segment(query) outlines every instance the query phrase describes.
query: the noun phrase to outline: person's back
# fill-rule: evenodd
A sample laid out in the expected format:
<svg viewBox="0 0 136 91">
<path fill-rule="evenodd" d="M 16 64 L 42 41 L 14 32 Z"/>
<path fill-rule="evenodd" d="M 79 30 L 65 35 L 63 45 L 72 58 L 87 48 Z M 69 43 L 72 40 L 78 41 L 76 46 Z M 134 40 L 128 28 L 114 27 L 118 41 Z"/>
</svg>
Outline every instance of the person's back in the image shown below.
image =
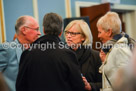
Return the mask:
<svg viewBox="0 0 136 91">
<path fill-rule="evenodd" d="M 50 14 L 45 15 L 43 24 L 45 31 L 45 35 L 43 36 L 33 43 L 29 50 L 27 50 L 22 54 L 20 62 L 19 72 L 17 80 L 16 87 L 17 91 L 84 91 L 84 84 L 82 80 L 80 71 L 79 70 L 78 63 L 76 57 L 74 53 L 68 49 L 67 49 L 63 47 L 65 46 L 60 43 L 61 42 L 58 36 L 61 32 L 62 24 L 62 19 L 57 14 L 53 13 L 48 13 Z M 50 28 L 52 27 L 56 29 L 54 29 Z"/>
</svg>

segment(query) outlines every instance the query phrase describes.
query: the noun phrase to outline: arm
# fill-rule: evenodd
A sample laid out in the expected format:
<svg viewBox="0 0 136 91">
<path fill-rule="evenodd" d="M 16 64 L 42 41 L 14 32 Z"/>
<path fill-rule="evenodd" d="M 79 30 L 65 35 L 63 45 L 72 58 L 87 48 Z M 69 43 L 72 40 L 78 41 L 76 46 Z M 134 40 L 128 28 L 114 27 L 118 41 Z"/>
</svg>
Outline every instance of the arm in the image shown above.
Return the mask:
<svg viewBox="0 0 136 91">
<path fill-rule="evenodd" d="M 121 68 L 126 66 L 126 64 L 127 66 L 130 60 L 130 58 L 132 54 L 129 48 L 127 47 L 118 47 L 120 48 L 116 47 L 115 48 L 114 47 L 108 57 L 107 62 L 107 63 L 104 67 L 105 72 L 111 82 L 112 83 L 113 83 L 115 79 L 115 75 L 117 71 Z"/>
<path fill-rule="evenodd" d="M 100 53 L 100 57 L 102 62 L 104 62 L 106 57 L 106 55 L 101 49 Z"/>
<path fill-rule="evenodd" d="M 83 81 L 85 85 L 85 90 L 91 91 L 92 90 L 91 86 L 84 76 L 82 76 Z"/>
<path fill-rule="evenodd" d="M 92 90 L 99 91 L 100 89 L 101 87 L 102 89 L 102 75 L 103 74 L 99 73 L 99 68 L 102 64 L 102 62 L 100 58 L 99 53 L 98 51 L 92 50 L 92 59 L 94 62 L 94 67 L 95 71 L 94 72 L 95 76 L 94 80 L 95 78 L 95 82 L 89 82 L 91 86 Z"/>
<path fill-rule="evenodd" d="M 8 64 L 8 49 L 4 49 L 1 43 L 0 48 L 0 72 L 3 72 L 6 68 Z"/>
<path fill-rule="evenodd" d="M 73 90 L 74 91 L 84 91 L 84 84 L 82 79 L 80 70 L 79 69 L 79 65 L 75 54 L 71 52 L 69 52 L 63 55 L 65 56 L 61 56 L 64 58 L 61 60 L 65 60 L 65 62 L 68 62 L 66 64 L 68 68 L 69 71 L 68 72 L 69 78 L 68 76 L 70 84 Z"/>
</svg>

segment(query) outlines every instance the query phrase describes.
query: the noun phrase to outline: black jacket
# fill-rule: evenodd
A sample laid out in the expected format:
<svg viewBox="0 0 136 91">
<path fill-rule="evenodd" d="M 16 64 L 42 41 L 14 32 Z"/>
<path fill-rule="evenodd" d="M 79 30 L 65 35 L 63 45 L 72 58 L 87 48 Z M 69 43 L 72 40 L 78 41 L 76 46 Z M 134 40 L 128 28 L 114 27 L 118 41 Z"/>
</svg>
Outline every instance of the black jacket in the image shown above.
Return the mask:
<svg viewBox="0 0 136 91">
<path fill-rule="evenodd" d="M 17 79 L 16 86 L 16 90 L 19 91 L 84 91 L 84 84 L 82 80 L 81 75 L 79 68 L 79 65 L 77 61 L 76 54 L 70 50 L 65 48 L 64 47 L 63 49 L 61 44 L 61 48 L 58 47 L 60 47 L 59 43 L 60 41 L 58 37 L 57 36 L 45 35 L 37 40 L 36 42 L 31 45 L 29 50 L 24 51 L 21 57 L 19 69 L 19 73 Z M 33 45 L 33 49 L 32 47 Z"/>
<path fill-rule="evenodd" d="M 100 88 L 102 88 L 102 74 L 99 73 L 99 68 L 101 65 L 102 64 L 99 56 L 99 52 L 94 50 L 89 47 L 85 46 L 87 47 L 82 46 L 78 48 L 75 52 L 77 55 L 78 61 L 80 65 L 80 68 L 81 72 L 86 78 L 90 84 L 92 88 L 92 90 L 90 91 L 99 91 Z"/>
</svg>

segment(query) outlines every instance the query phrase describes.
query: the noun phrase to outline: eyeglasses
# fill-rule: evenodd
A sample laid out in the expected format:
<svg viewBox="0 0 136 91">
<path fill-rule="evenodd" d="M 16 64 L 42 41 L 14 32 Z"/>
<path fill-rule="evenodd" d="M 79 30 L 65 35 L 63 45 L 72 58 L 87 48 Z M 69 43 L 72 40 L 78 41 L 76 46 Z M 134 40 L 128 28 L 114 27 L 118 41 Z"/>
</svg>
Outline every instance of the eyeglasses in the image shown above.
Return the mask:
<svg viewBox="0 0 136 91">
<path fill-rule="evenodd" d="M 34 30 L 39 31 L 39 27 L 37 28 L 33 28 L 26 26 L 24 27 Z"/>
<path fill-rule="evenodd" d="M 68 36 L 69 33 L 72 37 L 74 37 L 77 35 L 82 33 L 78 32 L 73 32 L 65 31 L 65 35 Z"/>
</svg>

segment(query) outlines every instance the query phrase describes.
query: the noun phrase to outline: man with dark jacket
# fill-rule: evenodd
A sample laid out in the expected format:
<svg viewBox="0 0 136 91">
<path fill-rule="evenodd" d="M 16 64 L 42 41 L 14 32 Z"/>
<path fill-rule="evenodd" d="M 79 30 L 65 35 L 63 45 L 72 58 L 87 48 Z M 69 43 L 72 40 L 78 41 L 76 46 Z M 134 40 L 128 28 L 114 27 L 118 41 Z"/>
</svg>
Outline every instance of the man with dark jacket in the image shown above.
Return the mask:
<svg viewBox="0 0 136 91">
<path fill-rule="evenodd" d="M 16 89 L 18 91 L 84 91 L 84 84 L 82 80 L 81 74 L 79 70 L 79 65 L 76 56 L 73 52 L 66 48 L 62 48 L 62 44 L 60 44 L 60 41 L 59 36 L 61 35 L 62 31 L 62 18 L 58 15 L 55 13 L 49 13 L 45 15 L 43 21 L 43 30 L 45 34 L 45 35 L 40 38 L 33 43 L 28 50 L 24 51 L 21 57 L 19 71 L 18 78 L 17 76 Z"/>
</svg>

